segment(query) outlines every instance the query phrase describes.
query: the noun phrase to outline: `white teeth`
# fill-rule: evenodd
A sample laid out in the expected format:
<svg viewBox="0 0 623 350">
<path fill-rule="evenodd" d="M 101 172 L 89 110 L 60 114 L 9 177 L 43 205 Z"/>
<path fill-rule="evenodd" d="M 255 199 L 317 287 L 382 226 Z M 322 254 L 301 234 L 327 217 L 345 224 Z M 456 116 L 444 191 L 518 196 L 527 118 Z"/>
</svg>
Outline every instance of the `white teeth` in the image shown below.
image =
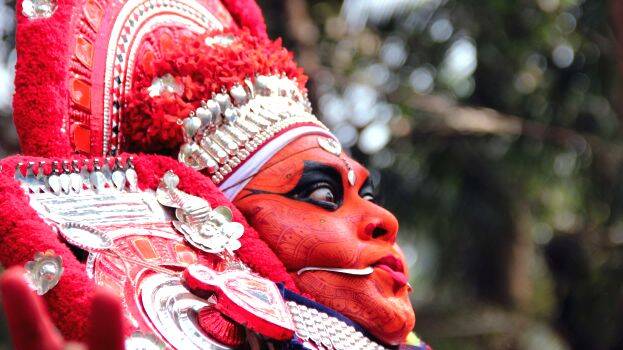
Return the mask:
<svg viewBox="0 0 623 350">
<path fill-rule="evenodd" d="M 306 267 L 297 271 L 297 274 L 300 275 L 305 272 L 310 271 L 326 271 L 340 273 L 350 275 L 356 275 L 361 276 L 368 275 L 373 273 L 373 267 L 368 267 L 360 269 L 338 268 L 316 267 Z"/>
</svg>

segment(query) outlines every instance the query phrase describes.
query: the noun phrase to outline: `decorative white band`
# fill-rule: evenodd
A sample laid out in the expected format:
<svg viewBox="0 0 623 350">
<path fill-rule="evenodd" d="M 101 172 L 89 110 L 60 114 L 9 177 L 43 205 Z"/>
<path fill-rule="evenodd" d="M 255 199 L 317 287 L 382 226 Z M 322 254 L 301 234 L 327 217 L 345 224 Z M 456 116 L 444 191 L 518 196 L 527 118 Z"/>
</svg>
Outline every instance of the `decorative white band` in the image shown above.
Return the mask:
<svg viewBox="0 0 623 350">
<path fill-rule="evenodd" d="M 301 126 L 287 131 L 273 139 L 266 144 L 248 159 L 227 178 L 219 187 L 229 200 L 233 200 L 265 163 L 284 147 L 291 142 L 300 137 L 305 135 L 314 134 L 325 136 L 335 139 L 333 135 L 325 129 L 315 126 Z"/>
</svg>

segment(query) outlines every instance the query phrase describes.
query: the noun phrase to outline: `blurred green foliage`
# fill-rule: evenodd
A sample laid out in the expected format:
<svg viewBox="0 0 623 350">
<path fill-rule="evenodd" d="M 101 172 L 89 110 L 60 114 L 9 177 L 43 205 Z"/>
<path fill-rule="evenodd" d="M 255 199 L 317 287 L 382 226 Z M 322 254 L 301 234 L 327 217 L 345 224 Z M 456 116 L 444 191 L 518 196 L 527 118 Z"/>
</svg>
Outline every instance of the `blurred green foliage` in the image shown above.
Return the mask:
<svg viewBox="0 0 623 350">
<path fill-rule="evenodd" d="M 411 265 L 414 303 L 418 317 L 417 332 L 437 349 L 623 349 L 623 216 L 622 158 L 618 75 L 610 3 L 602 1 L 556 0 L 496 0 L 288 1 L 261 0 L 272 37 L 282 37 L 310 76 L 310 93 L 319 112 L 357 159 L 368 165 L 385 199 L 385 206 L 397 214 L 401 223 L 401 244 Z"/>
</svg>

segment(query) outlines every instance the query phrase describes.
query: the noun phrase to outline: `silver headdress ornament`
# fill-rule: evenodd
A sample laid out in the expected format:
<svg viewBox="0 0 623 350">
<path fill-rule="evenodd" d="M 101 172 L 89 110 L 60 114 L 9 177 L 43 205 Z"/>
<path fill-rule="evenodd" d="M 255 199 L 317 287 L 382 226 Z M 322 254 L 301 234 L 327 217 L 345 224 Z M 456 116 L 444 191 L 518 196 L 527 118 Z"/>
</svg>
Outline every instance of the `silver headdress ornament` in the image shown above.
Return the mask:
<svg viewBox="0 0 623 350">
<path fill-rule="evenodd" d="M 175 215 L 177 219 L 173 223 L 176 229 L 183 234 L 186 240 L 195 247 L 205 252 L 232 257 L 233 252 L 242 246 L 239 239 L 244 234 L 244 226 L 238 222 L 232 221 L 233 215 L 228 207 L 220 206 L 213 209 L 206 200 L 186 193 L 178 189 L 179 177 L 171 171 L 167 171 L 162 179 L 156 193 L 157 200 L 161 205 L 175 209 Z"/>
<path fill-rule="evenodd" d="M 181 162 L 198 170 L 207 170 L 214 183 L 218 184 L 249 156 L 267 141 L 280 132 L 298 124 L 314 125 L 323 129 L 328 130 L 311 112 L 311 106 L 306 93 L 302 92 L 295 80 L 282 76 L 273 75 L 267 76 L 263 75 L 250 79 L 245 79 L 244 83 L 235 85 L 229 90 L 214 95 L 182 121 L 184 130 L 185 142 L 181 147 L 178 158 Z"/>
</svg>

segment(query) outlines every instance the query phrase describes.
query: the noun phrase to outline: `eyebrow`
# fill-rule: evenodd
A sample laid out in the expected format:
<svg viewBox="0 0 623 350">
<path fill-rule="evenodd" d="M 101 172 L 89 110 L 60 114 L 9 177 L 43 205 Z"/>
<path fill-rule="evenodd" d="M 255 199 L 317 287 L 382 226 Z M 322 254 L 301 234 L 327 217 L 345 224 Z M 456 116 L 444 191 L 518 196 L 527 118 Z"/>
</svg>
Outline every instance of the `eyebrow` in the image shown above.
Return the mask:
<svg viewBox="0 0 623 350">
<path fill-rule="evenodd" d="M 314 161 L 304 161 L 304 165 L 303 174 L 308 173 L 319 172 L 334 178 L 334 180 L 341 180 L 341 176 L 338 169 L 332 165 L 327 164 Z"/>
</svg>

